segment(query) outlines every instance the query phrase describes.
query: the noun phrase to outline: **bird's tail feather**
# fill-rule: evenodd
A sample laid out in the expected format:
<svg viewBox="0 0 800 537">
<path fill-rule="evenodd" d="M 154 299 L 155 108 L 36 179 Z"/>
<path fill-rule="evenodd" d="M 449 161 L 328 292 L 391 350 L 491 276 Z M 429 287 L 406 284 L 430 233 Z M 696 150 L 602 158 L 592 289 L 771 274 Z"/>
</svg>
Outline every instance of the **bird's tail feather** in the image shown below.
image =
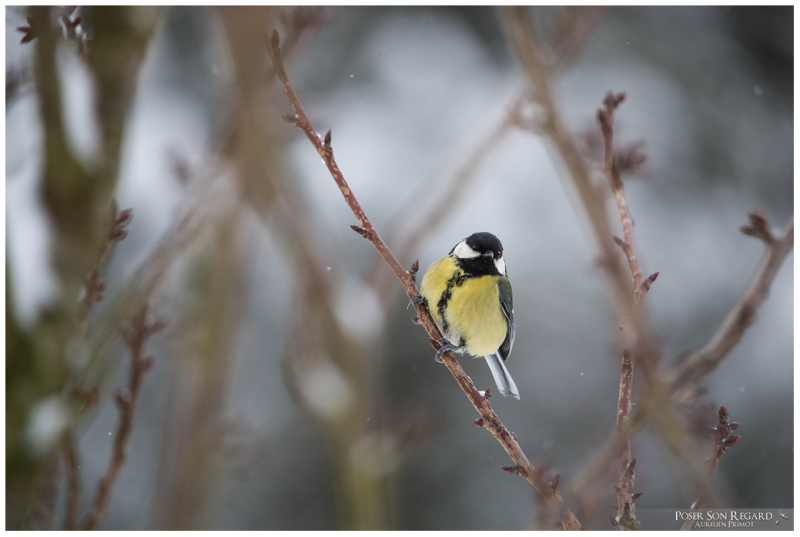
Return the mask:
<svg viewBox="0 0 800 537">
<path fill-rule="evenodd" d="M 520 398 L 518 390 L 515 383 L 507 369 L 502 359 L 497 353 L 485 356 L 485 357 L 498 388 L 502 395 L 507 396 L 511 396 L 519 400 Z"/>
</svg>

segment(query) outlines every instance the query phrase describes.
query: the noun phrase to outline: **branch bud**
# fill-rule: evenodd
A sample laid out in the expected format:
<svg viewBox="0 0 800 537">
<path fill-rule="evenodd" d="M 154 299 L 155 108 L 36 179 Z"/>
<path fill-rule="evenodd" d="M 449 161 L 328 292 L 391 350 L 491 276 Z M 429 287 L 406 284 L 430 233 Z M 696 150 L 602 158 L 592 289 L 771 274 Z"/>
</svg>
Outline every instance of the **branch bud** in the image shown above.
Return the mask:
<svg viewBox="0 0 800 537">
<path fill-rule="evenodd" d="M 740 435 L 734 435 L 728 437 L 722 441 L 724 449 L 726 449 L 736 445 L 740 439 Z"/>
<path fill-rule="evenodd" d="M 118 407 L 122 410 L 126 408 L 130 405 L 131 401 L 131 394 L 126 390 L 120 389 L 115 390 L 114 400 Z"/>
<path fill-rule="evenodd" d="M 140 365 L 142 369 L 143 372 L 145 372 L 152 368 L 154 366 L 155 360 L 153 356 L 148 356 L 141 360 Z"/>
<path fill-rule="evenodd" d="M 120 212 L 116 222 L 116 226 L 124 226 L 131 222 L 133 217 L 133 210 L 129 208 L 124 210 Z"/>
<path fill-rule="evenodd" d="M 286 113 L 281 115 L 281 118 L 288 123 L 289 123 L 294 126 L 298 126 L 299 122 L 299 118 L 297 114 L 290 114 Z"/>
</svg>

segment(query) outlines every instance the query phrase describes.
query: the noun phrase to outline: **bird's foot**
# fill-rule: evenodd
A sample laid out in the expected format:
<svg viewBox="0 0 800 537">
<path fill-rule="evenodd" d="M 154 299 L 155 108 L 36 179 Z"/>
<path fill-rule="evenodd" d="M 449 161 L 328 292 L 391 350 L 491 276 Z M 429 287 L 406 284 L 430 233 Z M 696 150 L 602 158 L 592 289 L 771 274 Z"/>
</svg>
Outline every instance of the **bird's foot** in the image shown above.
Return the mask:
<svg viewBox="0 0 800 537">
<path fill-rule="evenodd" d="M 463 346 L 458 346 L 451 344 L 446 338 L 442 338 L 438 340 L 439 344 L 443 345 L 437 352 L 435 358 L 438 363 L 443 363 L 443 360 L 441 359 L 441 355 L 446 352 L 463 352 L 464 348 Z"/>
<path fill-rule="evenodd" d="M 420 295 L 415 296 L 417 297 L 412 298 L 409 302 L 407 306 L 407 310 L 412 304 L 418 303 L 421 303 L 425 305 L 426 309 L 427 307 L 427 300 L 423 297 Z"/>
</svg>

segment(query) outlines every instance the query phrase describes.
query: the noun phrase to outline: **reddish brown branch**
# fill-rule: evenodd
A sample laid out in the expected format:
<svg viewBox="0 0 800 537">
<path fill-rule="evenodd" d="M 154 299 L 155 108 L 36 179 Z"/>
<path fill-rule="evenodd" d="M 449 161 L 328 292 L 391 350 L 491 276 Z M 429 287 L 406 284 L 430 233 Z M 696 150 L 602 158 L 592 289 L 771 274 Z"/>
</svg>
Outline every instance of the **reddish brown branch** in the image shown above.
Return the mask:
<svg viewBox="0 0 800 537">
<path fill-rule="evenodd" d="M 740 426 L 739 422 L 728 422 L 729 413 L 726 406 L 722 405 L 719 410 L 717 425 L 711 429 L 715 439 L 715 442 L 711 458 L 708 462 L 707 484 L 699 491 L 697 498 L 691 505 L 690 512 L 695 512 L 704 500 L 705 489 L 709 484 L 722 457 L 727 449 L 735 445 L 740 439 L 740 435 L 730 435 L 731 432 L 737 430 Z M 690 530 L 692 526 L 692 520 L 690 516 L 681 527 L 682 531 Z"/>
<path fill-rule="evenodd" d="M 349 206 L 361 225 L 353 229 L 370 241 L 401 282 L 409 298 L 413 298 L 419 295 L 415 282 L 415 274 L 404 269 L 377 233 L 354 195 L 335 161 L 330 143 L 330 130 L 324 143 L 313 128 L 288 78 L 281 59 L 279 34 L 274 30 L 267 44 L 271 59 L 287 97 L 296 115 L 296 125 L 303 130 L 324 161 Z M 487 429 L 498 440 L 515 464 L 514 472 L 525 478 L 543 497 L 550 507 L 560 511 L 562 523 L 565 529 L 584 529 L 572 512 L 563 505 L 563 501 L 557 490 L 545 481 L 523 452 L 515 437 L 502 423 L 492 409 L 488 399 L 479 392 L 450 352 L 441 355 L 444 363 L 480 415 L 481 426 Z M 425 307 L 415 302 L 417 316 L 435 346 L 438 350 L 438 341 L 442 336 Z"/>
<path fill-rule="evenodd" d="M 130 351 L 131 361 L 131 373 L 128 388 L 124 390 L 116 390 L 115 401 L 119 409 L 120 417 L 113 442 L 111 458 L 105 474 L 100 481 L 90 510 L 81 525 L 81 530 L 95 530 L 105 516 L 113 487 L 126 459 L 126 454 L 141 386 L 144 375 L 155 364 L 152 356 L 143 357 L 143 351 L 146 340 L 152 335 L 165 327 L 165 321 L 148 319 L 147 309 L 144 305 L 134 314 L 130 326 L 123 328 L 123 336 Z"/>
<path fill-rule="evenodd" d="M 627 205 L 613 146 L 613 126 L 615 109 L 624 101 L 626 96 L 624 92 L 616 94 L 609 92 L 604 101 L 604 108 L 598 109 L 597 116 L 604 141 L 605 155 L 605 169 L 617 206 L 623 228 L 624 240 L 614 237 L 614 241 L 621 247 L 628 261 L 634 285 L 634 296 L 627 322 L 621 327 L 623 343 L 622 361 L 617 412 L 617 427 L 618 435 L 624 429 L 630 414 L 634 362 L 633 354 L 640 363 L 645 352 L 644 345 L 639 344 L 642 329 L 639 322 L 639 318 L 645 295 L 660 273 L 654 273 L 645 280 L 643 276 L 637 254 L 633 229 L 634 222 Z M 635 517 L 633 485 L 635 477 L 634 470 L 636 458 L 631 458 L 630 441 L 627 439 L 618 459 L 617 508 L 618 513 L 614 525 L 619 529 L 638 529 L 638 523 Z"/>
<path fill-rule="evenodd" d="M 756 312 L 768 295 L 771 284 L 784 259 L 793 246 L 793 216 L 789 218 L 780 235 L 776 236 L 770 231 L 768 220 L 758 213 L 750 212 L 751 225 L 741 227 L 743 233 L 760 238 L 767 246 L 765 254 L 755 273 L 751 278 L 744 292 L 713 335 L 699 348 L 690 353 L 677 368 L 672 381 L 672 388 L 677 391 L 691 387 L 692 383 L 718 366 L 733 347 L 738 344 L 747 328 L 752 324 Z"/>
</svg>

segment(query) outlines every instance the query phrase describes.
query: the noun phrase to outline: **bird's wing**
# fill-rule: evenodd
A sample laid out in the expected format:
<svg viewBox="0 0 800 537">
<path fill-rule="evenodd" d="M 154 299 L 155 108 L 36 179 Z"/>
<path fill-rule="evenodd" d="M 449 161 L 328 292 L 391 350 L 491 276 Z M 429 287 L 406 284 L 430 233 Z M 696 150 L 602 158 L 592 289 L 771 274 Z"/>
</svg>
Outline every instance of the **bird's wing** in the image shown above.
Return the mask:
<svg viewBox="0 0 800 537">
<path fill-rule="evenodd" d="M 515 331 L 514 314 L 512 298 L 512 292 L 510 284 L 507 279 L 501 279 L 498 283 L 501 308 L 507 320 L 508 329 L 506 337 L 497 352 L 500 357 L 505 361 L 509 357 L 515 338 Z"/>
</svg>

